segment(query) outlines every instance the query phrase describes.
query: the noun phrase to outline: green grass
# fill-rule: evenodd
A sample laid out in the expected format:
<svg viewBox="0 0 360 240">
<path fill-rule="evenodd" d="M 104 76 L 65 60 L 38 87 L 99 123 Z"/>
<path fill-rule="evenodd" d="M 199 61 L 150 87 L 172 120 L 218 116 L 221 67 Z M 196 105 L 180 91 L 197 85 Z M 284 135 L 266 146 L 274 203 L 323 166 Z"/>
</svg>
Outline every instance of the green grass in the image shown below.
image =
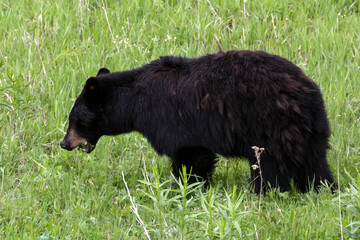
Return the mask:
<svg viewBox="0 0 360 240">
<path fill-rule="evenodd" d="M 360 238 L 360 178 L 359 174 L 360 152 L 360 43 L 360 0 L 311 0 L 307 1 L 267 0 L 237 1 L 220 0 L 178 1 L 143 1 L 135 0 L 113 1 L 39 1 L 4 0 L 0 2 L 0 230 L 0 239 L 147 239 L 145 232 L 153 239 L 336 239 Z M 68 152 L 60 149 L 59 145 L 67 125 L 67 116 L 86 79 L 95 75 L 98 69 L 105 66 L 115 72 L 140 66 L 162 55 L 177 55 L 194 57 L 220 50 L 238 49 L 263 50 L 286 57 L 301 67 L 321 88 L 325 100 L 333 134 L 328 159 L 335 176 L 339 181 L 342 194 L 331 195 L 325 187 L 318 193 L 301 194 L 295 191 L 284 193 L 273 191 L 261 199 L 251 191 L 248 162 L 235 159 L 219 161 L 211 188 L 206 192 L 199 186 L 191 187 L 177 183 L 172 177 L 170 162 L 166 157 L 157 155 L 142 136 L 135 133 L 114 137 L 103 137 L 92 154 L 87 155 L 79 151 Z"/>
</svg>

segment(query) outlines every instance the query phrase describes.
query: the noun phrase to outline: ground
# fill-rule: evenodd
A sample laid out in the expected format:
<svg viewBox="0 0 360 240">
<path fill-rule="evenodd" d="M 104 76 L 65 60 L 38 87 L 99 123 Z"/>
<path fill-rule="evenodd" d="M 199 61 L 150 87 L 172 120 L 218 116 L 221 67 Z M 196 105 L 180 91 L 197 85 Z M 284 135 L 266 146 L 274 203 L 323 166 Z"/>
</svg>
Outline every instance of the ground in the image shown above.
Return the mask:
<svg viewBox="0 0 360 240">
<path fill-rule="evenodd" d="M 304 1 L 297 4 L 289 0 L 220 1 L 80 1 L 34 1 L 6 0 L 1 2 L 0 55 L 0 234 L 1 239 L 27 238 L 58 239 L 74 238 L 85 239 L 146 239 L 144 228 L 149 231 L 150 239 L 167 238 L 172 239 L 211 238 L 228 239 L 240 237 L 254 239 L 323 239 L 359 238 L 358 185 L 357 174 L 360 152 L 359 118 L 360 114 L 359 47 L 360 37 L 356 29 L 360 29 L 359 1 Z M 332 132 L 328 159 L 336 179 L 340 184 L 342 195 L 331 195 L 325 188 L 318 193 L 274 193 L 261 198 L 251 192 L 247 162 L 221 159 L 214 175 L 214 184 L 209 191 L 192 191 L 177 185 L 171 177 L 171 167 L 167 157 L 158 157 L 147 142 L 138 134 L 103 138 L 91 156 L 82 152 L 68 153 L 58 147 L 66 128 L 68 112 L 87 78 L 96 74 L 100 67 L 106 66 L 110 69 L 122 70 L 136 67 L 164 55 L 199 56 L 216 51 L 225 50 L 241 49 L 262 50 L 285 57 L 300 66 L 319 86 L 323 94 Z M 131 200 L 138 211 L 136 215 Z M 127 193 L 125 181 L 130 189 Z"/>
</svg>

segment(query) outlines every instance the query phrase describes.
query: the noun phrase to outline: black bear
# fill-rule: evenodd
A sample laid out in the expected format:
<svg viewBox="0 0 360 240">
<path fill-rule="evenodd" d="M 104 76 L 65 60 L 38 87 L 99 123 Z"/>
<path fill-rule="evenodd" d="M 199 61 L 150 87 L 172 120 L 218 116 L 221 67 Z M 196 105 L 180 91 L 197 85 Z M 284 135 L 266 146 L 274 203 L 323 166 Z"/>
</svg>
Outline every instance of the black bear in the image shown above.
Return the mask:
<svg viewBox="0 0 360 240">
<path fill-rule="evenodd" d="M 255 185 L 255 192 L 259 194 L 261 187 L 277 187 L 282 191 L 289 191 L 291 179 L 300 192 L 306 192 L 313 184 L 316 190 L 322 181 L 333 184 L 333 177 L 326 159 L 330 131 L 322 95 L 317 85 L 304 74 L 302 70 L 286 59 L 260 51 L 230 51 L 206 55 L 199 58 L 192 58 L 165 56 L 141 67 L 127 71 L 110 73 L 106 68 L 101 68 L 96 77 L 89 78 L 71 110 L 69 117 L 69 126 L 61 147 L 68 150 L 81 146 L 85 152 L 90 153 L 102 135 L 114 135 L 136 131 L 144 135 L 159 154 L 165 154 L 171 158 L 174 176 L 179 177 L 179 171 L 183 164 L 193 174 L 206 181 L 211 177 L 218 154 L 230 157 L 246 157 L 252 167 L 258 163 L 252 147 L 257 146 L 265 149 L 260 158 L 261 177 L 258 168 L 251 168 L 251 177 Z"/>
</svg>

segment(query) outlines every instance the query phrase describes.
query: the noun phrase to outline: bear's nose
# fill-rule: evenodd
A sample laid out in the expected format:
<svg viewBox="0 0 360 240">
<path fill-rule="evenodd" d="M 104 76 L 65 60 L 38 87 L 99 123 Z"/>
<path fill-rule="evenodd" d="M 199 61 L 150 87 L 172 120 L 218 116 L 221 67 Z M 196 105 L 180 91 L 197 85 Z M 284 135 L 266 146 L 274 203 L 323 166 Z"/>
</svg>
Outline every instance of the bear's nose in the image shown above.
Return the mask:
<svg viewBox="0 0 360 240">
<path fill-rule="evenodd" d="M 63 142 L 62 140 L 60 144 L 61 148 L 68 150 L 69 148 L 69 143 L 65 140 L 63 140 Z"/>
</svg>

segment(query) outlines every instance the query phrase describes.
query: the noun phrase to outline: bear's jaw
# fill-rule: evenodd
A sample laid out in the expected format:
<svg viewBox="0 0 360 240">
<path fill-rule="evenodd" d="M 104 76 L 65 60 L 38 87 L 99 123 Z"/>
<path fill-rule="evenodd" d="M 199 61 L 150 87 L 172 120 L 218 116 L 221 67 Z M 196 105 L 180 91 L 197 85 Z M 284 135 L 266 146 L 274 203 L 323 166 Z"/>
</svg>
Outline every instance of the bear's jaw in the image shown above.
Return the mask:
<svg viewBox="0 0 360 240">
<path fill-rule="evenodd" d="M 87 142 L 85 142 L 81 144 L 80 143 L 79 148 L 83 151 L 89 154 L 90 153 L 95 149 L 96 145 L 91 144 Z"/>
</svg>

